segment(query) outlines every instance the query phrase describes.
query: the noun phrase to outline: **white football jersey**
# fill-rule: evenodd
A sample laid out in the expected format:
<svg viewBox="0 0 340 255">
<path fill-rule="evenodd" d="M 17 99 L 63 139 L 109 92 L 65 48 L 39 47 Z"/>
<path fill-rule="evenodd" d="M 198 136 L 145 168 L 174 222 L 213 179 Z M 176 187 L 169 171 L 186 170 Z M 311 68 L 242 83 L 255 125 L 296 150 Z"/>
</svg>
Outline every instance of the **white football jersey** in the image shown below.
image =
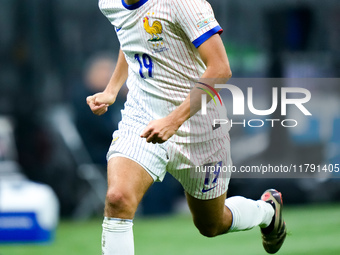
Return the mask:
<svg viewBox="0 0 340 255">
<path fill-rule="evenodd" d="M 134 100 L 140 107 L 144 118 L 148 121 L 165 117 L 185 100 L 195 83 L 205 71 L 206 67 L 199 54 L 197 48 L 214 34 L 221 33 L 222 29 L 216 20 L 210 4 L 204 0 L 142 0 L 129 6 L 122 0 L 99 0 L 99 7 L 102 12 L 109 20 L 115 28 L 123 52 L 129 67 L 129 74 L 127 85 L 129 89 L 128 100 Z M 221 117 L 221 105 L 216 106 L 212 100 L 208 104 L 207 110 L 208 114 L 204 116 L 199 112 L 184 123 L 171 140 L 178 142 L 200 142 L 223 136 L 223 134 L 229 127 L 223 127 L 212 130 L 213 119 L 226 119 L 225 109 Z"/>
</svg>

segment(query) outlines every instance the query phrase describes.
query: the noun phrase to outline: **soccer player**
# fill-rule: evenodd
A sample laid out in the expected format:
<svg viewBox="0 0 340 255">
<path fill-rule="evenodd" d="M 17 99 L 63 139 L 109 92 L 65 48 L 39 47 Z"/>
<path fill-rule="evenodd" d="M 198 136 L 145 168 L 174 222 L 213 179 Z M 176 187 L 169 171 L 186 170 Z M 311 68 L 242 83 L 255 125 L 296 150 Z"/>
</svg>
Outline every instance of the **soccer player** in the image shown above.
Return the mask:
<svg viewBox="0 0 340 255">
<path fill-rule="evenodd" d="M 102 255 L 134 255 L 134 247 L 132 227 L 134 215 L 143 196 L 154 181 L 162 181 L 166 172 L 170 173 L 183 185 L 195 225 L 203 236 L 212 237 L 223 234 L 250 229 L 259 225 L 262 233 L 263 245 L 267 252 L 274 253 L 279 250 L 286 236 L 286 228 L 282 216 L 282 203 L 281 194 L 275 190 L 266 190 L 260 200 L 255 201 L 238 196 L 225 199 L 230 175 L 217 171 L 205 171 L 206 168 L 214 169 L 231 165 L 228 129 L 226 125 L 212 127 L 212 120 L 218 118 L 225 114 L 214 101 L 205 100 L 205 115 L 201 110 L 201 99 L 214 94 L 219 99 L 218 91 L 214 89 L 214 85 L 224 83 L 232 76 L 226 52 L 220 36 L 222 29 L 215 18 L 211 7 L 206 0 L 99 0 L 99 7 L 115 28 L 121 47 L 116 68 L 105 90 L 87 98 L 87 102 L 94 114 L 103 115 L 115 101 L 118 92 L 125 81 L 129 89 L 119 128 L 113 134 L 113 139 L 107 155 L 108 165 L 108 184 L 102 234 Z"/>
</svg>

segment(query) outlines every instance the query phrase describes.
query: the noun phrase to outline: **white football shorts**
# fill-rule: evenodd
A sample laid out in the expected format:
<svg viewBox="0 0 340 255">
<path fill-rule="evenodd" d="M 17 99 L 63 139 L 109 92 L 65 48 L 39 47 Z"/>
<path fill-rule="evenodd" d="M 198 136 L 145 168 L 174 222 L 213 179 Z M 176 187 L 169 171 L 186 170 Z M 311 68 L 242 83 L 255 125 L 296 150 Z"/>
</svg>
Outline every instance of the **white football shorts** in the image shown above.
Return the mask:
<svg viewBox="0 0 340 255">
<path fill-rule="evenodd" d="M 134 105 L 130 107 L 130 104 L 126 104 L 126 109 L 122 111 L 122 120 L 119 124 L 119 129 L 112 134 L 113 139 L 107 154 L 108 161 L 113 157 L 126 157 L 138 163 L 153 177 L 154 181 L 162 181 L 167 171 L 173 175 L 182 185 L 189 194 L 196 198 L 206 200 L 215 198 L 220 196 L 227 191 L 229 182 L 230 174 L 229 170 L 232 165 L 230 153 L 230 141 L 227 133 L 223 138 L 218 138 L 203 142 L 197 143 L 175 143 L 170 140 L 160 144 L 147 143 L 145 138 L 141 138 L 140 135 L 148 123 L 148 116 L 144 113 L 140 112 L 138 105 Z M 131 102 L 136 104 L 139 102 Z"/>
<path fill-rule="evenodd" d="M 180 144 L 169 141 L 162 144 L 157 144 L 147 143 L 145 138 L 141 138 L 139 134 L 127 129 L 122 130 L 116 130 L 113 134 L 113 139 L 106 158 L 109 160 L 113 157 L 119 156 L 128 158 L 138 163 L 153 177 L 154 181 L 162 181 L 167 171 L 173 175 L 182 185 L 185 191 L 189 193 L 193 197 L 204 200 L 212 199 L 220 196 L 227 191 L 229 182 L 230 174 L 229 170 L 232 164 L 230 153 L 230 143 L 228 135 L 221 139 L 216 139 L 200 143 L 191 144 L 187 143 Z"/>
</svg>

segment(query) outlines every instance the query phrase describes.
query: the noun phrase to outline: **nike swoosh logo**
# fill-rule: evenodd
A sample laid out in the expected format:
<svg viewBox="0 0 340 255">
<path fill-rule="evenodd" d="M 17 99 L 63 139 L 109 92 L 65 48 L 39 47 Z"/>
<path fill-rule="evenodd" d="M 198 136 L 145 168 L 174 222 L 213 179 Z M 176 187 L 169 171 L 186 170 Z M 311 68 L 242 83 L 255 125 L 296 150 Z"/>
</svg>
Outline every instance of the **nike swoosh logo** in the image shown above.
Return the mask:
<svg viewBox="0 0 340 255">
<path fill-rule="evenodd" d="M 202 191 L 202 193 L 205 193 L 217 187 L 218 185 L 217 183 L 217 185 L 211 188 L 207 189 L 203 188 Z"/>
<path fill-rule="evenodd" d="M 123 28 L 116 28 L 116 32 L 118 32 Z"/>
<path fill-rule="evenodd" d="M 219 124 L 215 124 L 215 127 L 213 124 L 212 127 L 213 131 L 219 128 L 220 127 L 222 126 Z"/>
</svg>

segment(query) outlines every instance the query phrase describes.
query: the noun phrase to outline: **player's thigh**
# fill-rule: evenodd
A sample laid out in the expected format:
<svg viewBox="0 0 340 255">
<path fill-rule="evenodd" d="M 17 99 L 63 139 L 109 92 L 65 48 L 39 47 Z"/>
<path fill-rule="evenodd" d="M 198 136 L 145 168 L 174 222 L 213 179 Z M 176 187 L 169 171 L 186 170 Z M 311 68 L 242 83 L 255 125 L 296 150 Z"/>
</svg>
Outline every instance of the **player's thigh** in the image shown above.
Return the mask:
<svg viewBox="0 0 340 255">
<path fill-rule="evenodd" d="M 151 176 L 141 165 L 134 161 L 128 158 L 124 157 L 114 157 L 109 160 L 108 165 L 108 173 L 107 171 L 108 179 L 108 195 L 107 199 L 115 200 L 119 200 L 119 197 L 125 197 L 127 201 L 131 203 L 131 206 L 137 207 L 145 193 L 155 180 Z M 110 198 L 111 195 L 114 198 Z"/>
<path fill-rule="evenodd" d="M 227 191 L 230 178 L 230 169 L 232 165 L 230 154 L 230 144 L 228 137 L 224 137 L 200 143 L 192 144 L 181 144 L 171 143 L 169 147 L 170 160 L 167 168 L 168 172 L 174 176 L 181 184 L 186 192 L 191 196 L 199 200 L 212 200 L 221 196 Z"/>
</svg>

